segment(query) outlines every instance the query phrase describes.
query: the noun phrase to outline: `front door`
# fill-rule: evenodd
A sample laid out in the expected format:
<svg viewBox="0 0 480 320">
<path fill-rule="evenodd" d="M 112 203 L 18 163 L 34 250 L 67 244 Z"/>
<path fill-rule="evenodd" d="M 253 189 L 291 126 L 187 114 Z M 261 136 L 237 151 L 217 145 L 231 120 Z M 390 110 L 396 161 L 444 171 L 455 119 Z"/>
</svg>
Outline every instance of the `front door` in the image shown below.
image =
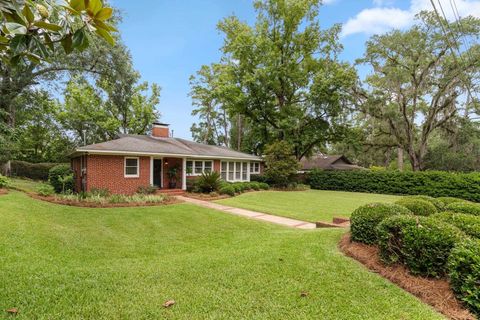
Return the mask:
<svg viewBox="0 0 480 320">
<path fill-rule="evenodd" d="M 153 184 L 158 187 L 160 188 L 161 187 L 162 171 L 162 159 L 154 159 L 153 162 Z"/>
</svg>

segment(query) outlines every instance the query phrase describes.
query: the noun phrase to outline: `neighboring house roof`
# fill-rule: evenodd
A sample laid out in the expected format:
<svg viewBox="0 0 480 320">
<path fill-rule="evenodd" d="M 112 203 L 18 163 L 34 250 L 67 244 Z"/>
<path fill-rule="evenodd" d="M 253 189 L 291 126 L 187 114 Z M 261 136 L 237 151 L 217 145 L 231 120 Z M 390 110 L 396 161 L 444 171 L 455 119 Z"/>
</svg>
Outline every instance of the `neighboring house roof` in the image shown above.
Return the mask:
<svg viewBox="0 0 480 320">
<path fill-rule="evenodd" d="M 77 148 L 72 156 L 85 153 L 106 154 L 131 154 L 154 155 L 176 156 L 207 157 L 211 157 L 231 159 L 254 160 L 261 161 L 260 157 L 236 151 L 225 147 L 203 144 L 179 138 L 154 137 L 145 135 L 123 135 L 116 139 L 101 143 L 89 145 Z"/>
<path fill-rule="evenodd" d="M 315 169 L 336 170 L 346 170 L 365 169 L 362 167 L 354 164 L 343 155 L 316 155 L 309 158 L 305 158 L 300 161 L 301 165 L 301 170 L 306 171 Z"/>
</svg>

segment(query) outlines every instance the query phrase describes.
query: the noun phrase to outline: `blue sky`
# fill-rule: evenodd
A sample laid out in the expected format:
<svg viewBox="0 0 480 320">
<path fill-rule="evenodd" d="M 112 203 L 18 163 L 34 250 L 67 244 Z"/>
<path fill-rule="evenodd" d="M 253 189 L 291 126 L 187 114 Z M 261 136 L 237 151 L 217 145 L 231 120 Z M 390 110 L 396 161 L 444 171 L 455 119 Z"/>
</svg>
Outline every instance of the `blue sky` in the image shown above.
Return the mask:
<svg viewBox="0 0 480 320">
<path fill-rule="evenodd" d="M 162 87 L 161 100 L 158 108 L 162 115 L 161 120 L 170 123 L 176 137 L 191 138 L 190 127 L 195 120 L 191 113 L 192 109 L 191 100 L 188 96 L 189 88 L 189 77 L 203 65 L 218 61 L 223 40 L 222 36 L 216 29 L 216 23 L 226 16 L 234 14 L 242 20 L 253 24 L 255 16 L 251 0 L 135 0 L 112 0 L 113 5 L 122 11 L 123 21 L 120 27 L 122 39 L 129 48 L 132 54 L 135 68 L 141 73 L 143 80 L 157 83 Z M 345 50 L 342 56 L 344 60 L 353 61 L 363 54 L 365 41 L 374 33 L 382 33 L 395 28 L 405 28 L 412 24 L 414 14 L 423 9 L 430 9 L 431 5 L 429 0 L 327 0 L 321 8 L 319 17 L 322 28 L 326 28 L 335 23 L 343 23 L 344 29 L 341 40 Z M 480 17 L 480 1 L 466 0 L 455 0 L 461 16 L 471 14 Z M 449 16 L 450 0 L 436 0 L 443 4 Z"/>
</svg>

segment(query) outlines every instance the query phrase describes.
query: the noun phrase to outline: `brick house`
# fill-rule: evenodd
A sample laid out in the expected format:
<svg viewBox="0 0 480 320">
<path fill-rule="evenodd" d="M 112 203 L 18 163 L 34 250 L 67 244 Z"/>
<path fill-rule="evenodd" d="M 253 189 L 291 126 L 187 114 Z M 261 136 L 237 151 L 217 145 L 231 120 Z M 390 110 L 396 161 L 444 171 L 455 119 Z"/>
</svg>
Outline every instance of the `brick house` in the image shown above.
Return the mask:
<svg viewBox="0 0 480 320">
<path fill-rule="evenodd" d="M 161 189 L 179 189 L 186 190 L 188 180 L 200 175 L 204 172 L 216 171 L 221 174 L 222 179 L 230 182 L 241 181 L 249 181 L 252 174 L 260 174 L 263 169 L 262 158 L 223 147 L 198 143 L 170 136 L 168 124 L 154 123 L 151 135 L 122 135 L 117 139 L 77 148 L 71 156 L 71 166 L 74 173 L 76 191 L 89 191 L 93 189 L 106 189 L 115 194 L 134 194 L 141 186 L 155 186 Z"/>
</svg>

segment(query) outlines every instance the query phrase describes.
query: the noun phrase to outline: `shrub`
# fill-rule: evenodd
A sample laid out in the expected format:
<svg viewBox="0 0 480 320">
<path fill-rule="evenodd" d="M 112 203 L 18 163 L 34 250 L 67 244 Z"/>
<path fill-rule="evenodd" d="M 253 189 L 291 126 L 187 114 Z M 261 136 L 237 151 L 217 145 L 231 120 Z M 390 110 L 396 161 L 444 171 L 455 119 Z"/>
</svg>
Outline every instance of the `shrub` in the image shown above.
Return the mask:
<svg viewBox="0 0 480 320">
<path fill-rule="evenodd" d="M 6 177 L 0 174 L 0 189 L 8 187 L 9 183 L 9 179 Z"/>
<path fill-rule="evenodd" d="M 244 191 L 244 187 L 242 183 L 232 183 L 231 186 L 232 186 L 236 193 L 240 193 Z"/>
<path fill-rule="evenodd" d="M 198 188 L 199 191 L 203 193 L 209 193 L 213 191 L 217 191 L 220 187 L 221 183 L 220 173 L 219 173 L 215 171 L 210 171 L 212 172 L 205 172 L 200 176 L 198 178 L 195 183 L 195 187 Z"/>
<path fill-rule="evenodd" d="M 447 260 L 450 253 L 454 246 L 462 241 L 466 238 L 465 234 L 455 227 L 449 224 L 430 217 L 417 217 L 416 216 L 393 216 L 382 221 L 377 228 L 377 234 L 380 251 L 380 255 L 383 261 L 387 263 L 400 262 L 405 264 L 409 269 L 411 273 L 420 275 L 437 277 L 442 276 L 447 273 Z"/>
<path fill-rule="evenodd" d="M 453 225 L 460 229 L 466 234 L 473 237 L 480 239 L 480 216 L 476 216 L 467 214 L 451 212 L 444 212 L 433 215 L 432 218 L 440 220 Z"/>
<path fill-rule="evenodd" d="M 448 268 L 450 280 L 450 284 L 453 290 L 459 299 L 464 302 L 469 309 L 478 316 L 480 316 L 480 244 L 480 240 L 477 239 L 473 240 L 469 240 L 457 245 L 451 252 L 448 262 Z"/>
<path fill-rule="evenodd" d="M 145 186 L 142 186 L 138 187 L 137 192 L 139 194 L 147 195 L 150 194 L 155 194 L 157 190 L 157 187 L 149 185 Z"/>
<path fill-rule="evenodd" d="M 268 145 L 265 150 L 265 176 L 275 187 L 282 188 L 289 187 L 287 186 L 293 182 L 300 166 L 294 155 L 292 145 L 285 141 L 281 140 Z"/>
<path fill-rule="evenodd" d="M 235 194 L 235 188 L 230 184 L 225 184 L 227 185 L 222 185 L 218 191 L 220 194 L 224 194 L 232 196 L 236 195 Z"/>
<path fill-rule="evenodd" d="M 466 202 L 468 201 L 463 199 L 452 197 L 438 197 L 440 198 L 435 198 L 439 201 L 443 203 L 444 207 L 444 208 L 448 205 L 452 203 L 462 202 Z"/>
<path fill-rule="evenodd" d="M 49 170 L 53 167 L 59 164 L 55 163 L 31 163 L 23 161 L 18 161 L 16 160 L 11 162 L 11 175 L 19 177 L 24 177 L 36 180 L 48 180 Z"/>
<path fill-rule="evenodd" d="M 253 174 L 250 176 L 250 180 L 253 182 L 257 182 L 266 183 L 268 184 L 268 179 L 265 175 L 261 174 Z"/>
<path fill-rule="evenodd" d="M 446 206 L 446 211 L 451 211 L 459 213 L 463 213 L 473 215 L 480 216 L 480 204 L 471 203 L 467 202 L 455 202 Z"/>
<path fill-rule="evenodd" d="M 52 185 L 45 183 L 43 183 L 39 185 L 36 190 L 39 195 L 44 196 L 50 196 L 55 193 L 55 190 Z"/>
<path fill-rule="evenodd" d="M 259 182 L 253 181 L 255 182 L 250 182 L 249 184 L 251 189 L 255 190 L 257 191 L 261 189 L 261 183 Z"/>
<path fill-rule="evenodd" d="M 377 225 L 384 219 L 391 216 L 401 214 L 411 214 L 410 210 L 399 205 L 383 203 L 371 203 L 358 208 L 351 214 L 351 234 L 352 240 L 369 244 L 375 244 L 377 239 L 376 230 Z"/>
<path fill-rule="evenodd" d="M 445 208 L 445 206 L 443 202 L 438 200 L 438 199 L 433 197 L 422 195 L 415 195 L 411 196 L 407 196 L 402 198 L 403 199 L 416 199 L 423 200 L 429 202 L 434 205 L 438 212 L 439 211 L 443 211 Z"/>
<path fill-rule="evenodd" d="M 64 164 L 60 164 L 62 165 L 57 165 L 53 167 L 49 170 L 48 178 L 49 182 L 53 187 L 56 193 L 66 192 L 69 191 L 73 191 L 74 187 L 73 171 L 71 170 L 69 165 Z M 66 177 L 71 176 L 71 179 Z"/>
<path fill-rule="evenodd" d="M 263 190 L 268 190 L 270 188 L 269 184 L 261 182 L 259 184 L 260 189 Z"/>
<path fill-rule="evenodd" d="M 427 201 L 419 199 L 402 198 L 395 203 L 402 206 L 403 206 L 409 209 L 413 214 L 423 216 L 428 216 L 437 213 L 437 210 L 435 206 L 431 203 Z"/>
<path fill-rule="evenodd" d="M 336 190 L 377 193 L 390 194 L 415 195 L 426 195 L 434 197 L 455 197 L 480 202 L 480 173 L 476 172 L 470 173 L 460 173 L 433 171 L 414 172 L 357 170 L 313 170 L 308 176 L 307 181 L 313 189 Z"/>
</svg>

